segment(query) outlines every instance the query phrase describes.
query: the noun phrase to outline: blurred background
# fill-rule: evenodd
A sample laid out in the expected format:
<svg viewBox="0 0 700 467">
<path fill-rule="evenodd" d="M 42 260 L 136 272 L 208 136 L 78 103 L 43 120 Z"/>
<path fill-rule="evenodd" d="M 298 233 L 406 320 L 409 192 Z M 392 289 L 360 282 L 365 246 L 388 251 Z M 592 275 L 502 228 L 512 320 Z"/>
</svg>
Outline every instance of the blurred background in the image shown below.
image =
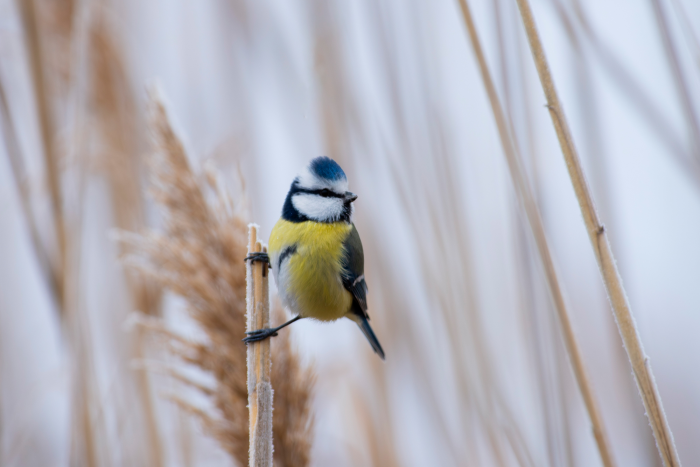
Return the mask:
<svg viewBox="0 0 700 467">
<path fill-rule="evenodd" d="M 511 181 L 490 108 L 456 1 L 92 0 L 0 0 L 0 466 L 235 465 L 193 417 L 162 396 L 167 393 L 197 399 L 165 374 L 145 370 L 143 362 L 161 362 L 169 356 L 127 324 L 133 310 L 157 314 L 185 336 L 201 335 L 174 294 L 146 289 L 125 273 L 114 231 L 159 228 L 160 215 L 148 193 L 147 157 L 151 149 L 146 114 L 146 88 L 157 84 L 195 172 L 212 165 L 231 188 L 244 183 L 252 217 L 267 239 L 294 175 L 313 157 L 324 154 L 341 163 L 357 195 L 355 222 L 364 242 L 371 320 L 388 356 L 382 364 L 350 321 L 327 324 L 303 321 L 291 327 L 292 342 L 317 373 L 311 458 L 312 466 L 601 466 L 583 402 L 571 371 L 539 257 Z M 533 0 L 532 5 L 549 61 L 597 205 L 608 233 L 684 466 L 700 465 L 700 135 L 696 117 L 700 102 L 700 3 L 689 0 Z M 472 0 L 475 21 L 501 98 L 539 203 L 581 347 L 619 465 L 660 466 L 660 461 L 615 323 L 545 103 L 515 1 Z"/>
</svg>

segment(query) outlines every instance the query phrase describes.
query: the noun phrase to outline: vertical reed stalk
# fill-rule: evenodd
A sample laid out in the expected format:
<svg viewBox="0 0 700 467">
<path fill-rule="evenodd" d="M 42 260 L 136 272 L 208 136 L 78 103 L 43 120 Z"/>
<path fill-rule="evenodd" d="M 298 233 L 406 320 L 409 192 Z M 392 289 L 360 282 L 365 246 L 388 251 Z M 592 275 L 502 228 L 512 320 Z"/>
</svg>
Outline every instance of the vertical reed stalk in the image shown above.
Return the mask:
<svg viewBox="0 0 700 467">
<path fill-rule="evenodd" d="M 687 43 L 687 45 L 692 51 L 693 58 L 696 66 L 700 69 L 700 42 L 697 37 L 689 20 L 689 17 L 680 1 L 678 0 L 672 0 L 672 4 L 677 18 L 681 24 Z"/>
<path fill-rule="evenodd" d="M 247 344 L 249 426 L 249 467 L 272 467 L 273 455 L 272 428 L 272 411 L 273 395 L 270 381 L 271 367 L 270 339 Z M 270 315 L 268 275 L 268 266 L 261 262 L 248 261 L 246 265 L 247 299 L 247 330 L 251 331 L 270 327 Z M 266 248 L 257 239 L 257 226 L 252 223 L 249 227 L 249 238 L 248 253 L 261 252 L 266 252 Z"/>
<path fill-rule="evenodd" d="M 600 221 L 562 108 L 553 81 L 528 0 L 517 0 L 522 19 L 550 113 L 560 144 L 584 220 L 612 307 L 625 348 L 631 363 L 636 381 L 656 440 L 660 455 L 666 467 L 677 467 L 681 465 L 666 418 L 648 359 L 645 353 L 612 252 L 604 226 Z"/>
<path fill-rule="evenodd" d="M 459 0 L 463 18 L 476 57 L 498 129 L 504 152 L 514 184 L 525 211 L 542 260 L 545 274 L 559 318 L 564 338 L 574 373 L 593 427 L 593 432 L 604 466 L 611 467 L 615 465 L 606 430 L 585 367 L 569 315 L 557 273 L 546 237 L 540 214 L 514 143 L 509 133 L 507 121 L 486 62 L 469 7 L 465 0 Z"/>
<path fill-rule="evenodd" d="M 598 60 L 602 70 L 606 71 L 619 90 L 621 96 L 625 97 L 630 105 L 636 109 L 636 114 L 643 118 L 651 132 L 655 133 L 657 137 L 669 150 L 674 160 L 680 167 L 684 175 L 688 176 L 696 189 L 700 188 L 700 167 L 695 160 L 691 159 L 680 138 L 669 123 L 663 112 L 646 93 L 634 74 L 625 68 L 620 57 L 615 54 L 600 38 L 592 26 L 586 14 L 578 0 L 574 0 L 572 5 L 580 30 L 580 36 L 586 40 L 594 57 Z M 560 1 L 553 2 L 557 13 L 565 24 L 573 24 L 573 20 Z M 572 33 L 579 34 L 578 29 L 571 28 Z"/>
<path fill-rule="evenodd" d="M 692 151 L 696 159 L 700 161 L 700 128 L 693 104 L 689 89 L 683 73 L 678 55 L 673 42 L 665 12 L 661 3 L 659 0 L 650 0 L 652 5 L 666 54 L 677 88 L 679 100 L 686 118 L 692 141 Z"/>
<path fill-rule="evenodd" d="M 21 15 L 31 70 L 32 81 L 36 103 L 48 184 L 50 194 L 54 228 L 56 237 L 57 251 L 53 267 L 54 291 L 56 295 L 57 308 L 61 314 L 65 313 L 64 295 L 65 291 L 63 286 L 66 251 L 66 243 L 60 175 L 53 138 L 54 134 L 53 122 L 49 103 L 48 88 L 43 62 L 41 40 L 38 29 L 36 12 L 34 0 L 17 0 L 18 7 Z"/>
<path fill-rule="evenodd" d="M 27 178 L 26 169 L 18 140 L 14 123 L 10 112 L 8 99 L 2 82 L 0 80 L 0 116 L 3 138 L 9 159 L 11 171 L 18 191 L 18 197 L 23 216 L 27 224 L 33 248 L 41 266 L 42 273 L 46 273 L 48 283 L 53 293 L 58 296 L 55 273 L 48 254 L 41 240 L 38 227 L 33 215 L 31 204 L 31 194 Z"/>
<path fill-rule="evenodd" d="M 134 94 L 129 84 L 128 63 L 119 40 L 121 38 L 104 8 L 97 8 L 86 32 L 88 64 L 88 87 L 86 107 L 90 115 L 88 132 L 99 146 L 99 164 L 103 164 L 105 177 L 109 184 L 115 225 L 120 229 L 133 231 L 142 229 L 145 223 L 144 204 L 141 171 L 142 166 L 140 146 L 144 136 Z M 125 390 L 134 384 L 136 391 L 134 402 L 140 406 L 138 412 L 143 415 L 143 423 L 138 423 L 138 429 L 129 431 L 129 441 L 123 441 L 140 446 L 140 451 L 144 457 L 142 462 L 153 467 L 161 467 L 165 465 L 161 435 L 151 389 L 151 381 L 145 368 L 137 368 L 118 379 Z M 161 290 L 153 281 L 127 272 L 125 276 L 127 289 L 136 310 L 155 317 L 160 311 Z M 120 339 L 120 343 L 126 346 L 131 357 L 140 360 L 145 358 L 147 337 L 142 328 L 135 328 L 131 339 Z"/>
</svg>

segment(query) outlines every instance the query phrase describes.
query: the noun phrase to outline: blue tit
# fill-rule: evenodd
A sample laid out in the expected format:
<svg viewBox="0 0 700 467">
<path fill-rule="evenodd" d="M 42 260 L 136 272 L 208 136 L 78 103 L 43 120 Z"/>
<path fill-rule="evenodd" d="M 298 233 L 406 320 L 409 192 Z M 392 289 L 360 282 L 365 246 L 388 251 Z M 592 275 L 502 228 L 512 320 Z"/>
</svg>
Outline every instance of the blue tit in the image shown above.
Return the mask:
<svg viewBox="0 0 700 467">
<path fill-rule="evenodd" d="M 384 352 L 370 325 L 367 310 L 367 287 L 364 275 L 364 257 L 361 239 L 352 221 L 353 203 L 358 196 L 348 191 L 347 177 L 339 165 L 329 157 L 317 157 L 311 161 L 294 180 L 285 200 L 281 217 L 272 230 L 266 260 L 270 263 L 282 303 L 296 316 L 277 328 L 256 330 L 248 333 L 247 342 L 255 342 L 275 335 L 282 328 L 302 318 L 312 318 L 321 321 L 334 321 L 341 318 L 349 318 L 357 324 L 376 353 L 384 360 Z M 249 258 L 259 261 L 264 254 L 252 254 Z"/>
</svg>

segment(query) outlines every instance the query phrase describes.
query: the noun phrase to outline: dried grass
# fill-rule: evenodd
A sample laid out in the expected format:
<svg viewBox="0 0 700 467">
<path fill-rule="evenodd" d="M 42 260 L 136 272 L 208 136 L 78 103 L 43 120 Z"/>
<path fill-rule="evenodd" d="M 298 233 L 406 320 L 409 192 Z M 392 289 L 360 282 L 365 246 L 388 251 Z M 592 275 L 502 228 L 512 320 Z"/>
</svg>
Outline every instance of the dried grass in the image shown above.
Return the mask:
<svg viewBox="0 0 700 467">
<path fill-rule="evenodd" d="M 67 253 L 66 231 L 61 183 L 61 171 L 55 141 L 55 129 L 52 104 L 46 63 L 46 55 L 43 49 L 44 44 L 40 32 L 40 22 L 38 18 L 34 0 L 18 1 L 30 64 L 32 83 L 37 110 L 46 175 L 46 180 L 50 195 L 56 248 L 52 260 L 52 274 L 58 311 L 62 314 L 66 313 L 65 280 L 67 275 L 65 270 Z"/>
<path fill-rule="evenodd" d="M 202 343 L 170 338 L 171 347 L 182 360 L 213 374 L 217 383 L 211 398 L 218 414 L 199 417 L 205 428 L 239 465 L 248 465 L 248 422 L 246 374 L 246 345 L 241 341 L 245 330 L 246 291 L 244 259 L 247 246 L 245 210 L 224 191 L 213 173 L 207 173 L 204 184 L 191 170 L 182 144 L 170 126 L 163 104 L 157 98 L 151 97 L 151 123 L 157 149 L 149 162 L 153 178 L 152 195 L 162 208 L 164 219 L 164 231 L 122 236 L 131 251 L 128 262 L 154 279 L 160 284 L 186 300 L 190 314 L 207 334 L 208 342 Z M 312 424 L 310 406 L 314 378 L 310 369 L 302 366 L 289 341 L 288 333 L 284 333 L 273 340 L 272 383 L 276 393 L 274 427 L 275 463 L 280 466 L 300 467 L 308 465 Z M 283 313 L 277 306 L 276 317 Z"/>
<path fill-rule="evenodd" d="M 37 20 L 40 31 L 40 39 L 47 67 L 51 72 L 51 78 L 48 89 L 54 97 L 59 98 L 65 95 L 77 71 L 71 56 L 76 27 L 75 21 L 77 17 L 76 13 L 82 6 L 75 0 L 33 0 L 36 5 Z"/>
<path fill-rule="evenodd" d="M 310 465 L 310 457 L 313 422 L 313 418 L 310 408 L 312 401 L 312 390 L 315 383 L 315 375 L 312 370 L 302 365 L 298 356 L 292 345 L 289 332 L 284 332 L 272 340 L 272 382 L 275 392 L 273 420 L 274 450 L 275 464 L 279 466 L 298 467 Z M 279 302 L 274 302 L 272 316 L 273 322 L 283 322 L 287 319 Z"/>
<path fill-rule="evenodd" d="M 398 216 L 406 216 L 417 244 L 434 244 L 434 251 L 418 248 L 426 292 L 436 297 L 436 328 L 447 327 L 445 346 L 454 357 L 446 360 L 461 396 L 448 414 L 441 399 L 446 389 L 437 385 L 434 354 L 426 343 L 437 337 L 419 326 L 417 306 L 410 302 L 386 250 L 385 232 L 368 222 L 363 234 L 368 254 L 368 271 L 374 275 L 373 298 L 377 324 L 398 357 L 385 368 L 366 350 L 368 373 L 361 383 L 352 382 L 352 404 L 358 423 L 342 441 L 367 447 L 371 465 L 398 465 L 407 451 L 401 422 L 409 410 L 402 398 L 406 385 L 400 362 L 410 362 L 410 381 L 417 389 L 425 416 L 420 422 L 445 443 L 436 446 L 449 465 L 545 465 L 537 455 L 538 446 L 523 441 L 532 420 L 518 420 L 508 415 L 508 388 L 497 377 L 502 362 L 485 330 L 490 310 L 480 307 L 481 283 L 472 277 L 481 273 L 471 255 L 469 217 L 454 170 L 463 154 L 442 147 L 441 113 L 422 101 L 439 100 L 426 79 L 434 62 L 421 58 L 421 68 L 404 75 L 406 47 L 390 43 L 394 39 L 425 47 L 425 40 L 410 41 L 422 28 L 394 35 L 403 18 L 385 5 L 372 5 L 371 31 L 382 58 L 377 75 L 389 95 L 389 128 L 381 128 L 386 156 L 373 145 L 374 130 L 363 116 L 367 83 L 357 78 L 352 45 L 343 20 L 328 17 L 339 8 L 332 3 L 314 2 L 315 10 L 325 10 L 317 23 L 325 25 L 316 40 L 319 104 L 319 125 L 326 151 L 360 176 L 360 164 L 391 163 L 396 177 L 388 181 L 408 201 Z M 82 157 L 89 153 L 83 140 L 97 141 L 100 169 L 111 190 L 116 226 L 135 233 L 144 228 L 139 156 L 144 128 L 128 82 L 130 74 L 111 33 L 100 20 L 77 22 L 78 10 L 96 9 L 108 4 L 80 4 L 72 0 L 17 0 L 20 7 L 30 6 L 28 53 L 42 133 L 49 185 L 38 190 L 27 191 L 20 145 L 15 142 L 11 116 L 0 86 L 0 108 L 8 151 L 27 218 L 31 218 L 32 197 L 48 192 L 67 241 L 53 240 L 52 217 L 29 228 L 43 268 L 55 279 L 56 295 L 68 318 L 61 323 L 71 350 L 74 396 L 71 465 L 99 465 L 112 458 L 109 453 L 132 451 L 141 432 L 112 438 L 100 411 L 112 410 L 121 403 L 115 394 L 100 391 L 94 354 L 104 351 L 104 343 L 95 343 L 90 318 L 101 311 L 81 308 L 85 289 L 79 269 L 83 228 L 81 216 L 71 216 L 84 202 L 84 196 L 70 196 L 73 161 L 63 162 L 62 139 L 56 136 L 68 128 Z M 170 129 L 162 107 L 156 104 L 156 135 L 161 147 L 153 163 L 157 197 L 165 210 L 165 231 L 126 237 L 132 264 L 149 275 L 149 282 L 134 274 L 127 282 L 134 306 L 145 313 L 138 332 L 162 335 L 182 361 L 212 372 L 217 382 L 210 387 L 191 380 L 177 367 L 167 372 L 171 378 L 211 399 L 216 410 L 199 409 L 179 393 L 171 396 L 181 419 L 194 415 L 240 465 L 247 464 L 248 448 L 245 382 L 245 348 L 240 343 L 244 326 L 243 311 L 245 227 L 249 220 L 220 189 L 211 175 L 205 183 L 193 174 L 181 145 Z M 614 54 L 614 48 L 599 37 L 576 0 L 571 5 L 555 0 L 554 5 L 571 38 L 608 74 L 616 88 L 699 188 L 700 170 L 684 146 L 680 133 L 636 78 Z M 311 403 L 314 378 L 294 352 L 288 331 L 272 340 L 273 363 L 275 464 L 285 466 L 308 466 L 312 428 Z M 580 438 L 575 412 L 569 422 L 565 403 L 558 400 L 554 377 L 561 386 L 563 352 L 553 343 L 539 347 L 536 341 L 532 351 L 554 355 L 536 357 L 542 366 L 533 378 L 543 385 L 542 404 L 549 412 L 544 437 L 550 444 L 549 465 L 566 465 L 563 444 L 570 431 Z M 209 339 L 194 343 L 170 331 L 158 316 L 159 284 L 183 296 Z M 255 51 L 259 28 L 251 28 L 251 11 L 240 1 L 221 6 L 238 27 L 233 32 L 247 44 L 239 50 L 228 44 L 223 62 L 241 52 Z M 504 90 L 513 90 L 503 33 L 508 31 L 506 10 L 494 2 Z M 245 79 L 250 62 L 245 54 L 233 76 L 241 86 L 226 86 L 247 98 L 256 91 Z M 513 121 L 519 92 L 504 95 L 511 133 L 532 122 Z M 555 336 L 542 313 L 532 313 L 532 328 L 544 342 Z M 197 464 L 186 427 L 181 438 L 185 466 Z M 80 119 L 66 119 L 61 105 L 71 100 Z M 121 423 L 143 409 L 135 404 L 119 415 Z M 419 130 L 415 123 L 423 113 L 436 123 Z M 279 303 L 274 308 L 273 322 L 285 320 Z M 19 133 L 32 125 L 16 120 Z M 524 287 L 537 285 L 537 271 Z M 585 454 L 577 444 L 565 451 Z M 415 78 L 426 89 L 410 88 Z M 407 8 L 407 16 L 426 10 Z M 414 47 L 409 56 L 427 53 Z M 46 238 L 36 233 L 48 226 Z M 419 101 L 421 112 L 408 105 Z M 519 274 L 529 279 L 529 268 Z M 142 441 L 154 450 L 150 438 Z M 530 94 L 526 85 L 519 93 Z"/>
<path fill-rule="evenodd" d="M 70 215 L 64 189 L 64 152 L 59 149 L 57 133 L 57 108 L 69 79 L 68 57 L 72 36 L 73 2 L 69 0 L 57 0 L 39 5 L 35 0 L 18 1 L 30 70 L 44 165 L 43 169 L 51 210 L 50 215 L 51 247 L 45 249 L 55 306 L 60 316 L 62 329 L 67 338 L 74 363 L 73 382 L 73 407 L 70 446 L 71 463 L 80 462 L 87 466 L 97 465 L 102 454 L 108 449 L 101 420 L 95 411 L 97 386 L 94 372 L 93 351 L 89 333 L 89 319 L 83 307 L 80 285 L 82 222 L 82 210 L 78 209 Z M 77 199 L 81 200 L 84 194 L 85 166 L 77 163 L 73 182 Z"/>
<path fill-rule="evenodd" d="M 637 113 L 647 124 L 649 131 L 653 132 L 666 147 L 670 156 L 696 188 L 700 188 L 700 166 L 692 157 L 692 153 L 683 146 L 682 139 L 670 123 L 662 107 L 656 104 L 652 98 L 653 94 L 644 90 L 637 76 L 624 66 L 624 62 L 600 36 L 594 29 L 581 3 L 577 0 L 571 3 L 575 14 L 569 14 L 561 0 L 554 0 L 554 7 L 565 28 L 573 33 L 580 33 L 580 37 L 590 46 L 592 57 L 598 60 L 602 70 L 606 72 L 617 87 L 620 96 L 625 97 L 630 105 L 634 107 Z M 580 28 L 573 28 L 574 21 L 579 24 Z"/>
<path fill-rule="evenodd" d="M 655 16 L 661 37 L 661 41 L 664 47 L 665 53 L 675 84 L 681 108 L 684 115 L 690 136 L 692 150 L 690 151 L 698 162 L 700 159 L 700 125 L 693 104 L 692 98 L 686 77 L 684 73 L 672 35 L 666 13 L 662 4 L 659 0 L 651 0 Z"/>
<path fill-rule="evenodd" d="M 610 442 L 597 399 L 594 393 L 570 317 L 569 308 L 565 300 L 558 273 L 555 267 L 539 210 L 524 171 L 517 148 L 507 125 L 505 115 L 494 86 L 490 71 L 487 65 L 469 6 L 466 0 L 460 0 L 459 3 L 472 46 L 477 59 L 483 82 L 493 111 L 502 145 L 515 187 L 530 225 L 541 259 L 547 281 L 560 321 L 562 334 L 576 379 L 592 424 L 592 429 L 604 466 L 611 467 L 615 465 Z"/>
<path fill-rule="evenodd" d="M 669 467 L 681 465 L 651 367 L 643 347 L 641 340 L 608 238 L 608 234 L 598 215 L 571 133 L 567 119 L 560 102 L 528 0 L 518 0 L 518 6 L 544 93 L 546 97 L 551 119 L 559 140 L 560 145 L 591 243 L 627 354 L 657 443 L 657 447 L 665 466 Z"/>
<path fill-rule="evenodd" d="M 128 71 L 116 33 L 108 19 L 107 12 L 100 8 L 88 29 L 89 57 L 89 90 L 90 134 L 94 141 L 96 149 L 96 163 L 109 184 L 115 226 L 124 230 L 142 230 L 145 225 L 143 190 L 141 183 L 141 146 L 146 134 L 139 125 L 140 117 L 135 97 L 128 78 Z M 123 371 L 119 379 L 120 385 L 131 399 L 128 403 L 139 407 L 138 413 L 119 415 L 125 418 L 142 416 L 136 423 L 139 430 L 129 430 L 131 450 L 138 445 L 144 462 L 153 466 L 162 466 L 165 462 L 149 376 L 144 368 L 133 371 Z M 136 276 L 126 271 L 126 281 L 132 309 L 154 316 L 160 313 L 161 290 L 152 280 Z M 118 353 L 128 359 L 143 359 L 145 355 L 145 335 L 137 329 L 129 339 L 120 339 L 119 343 L 126 347 L 126 351 Z M 128 391 L 133 385 L 134 391 Z"/>
<path fill-rule="evenodd" d="M 11 172 L 18 191 L 18 197 L 24 218 L 27 225 L 34 250 L 42 270 L 45 274 L 49 285 L 54 294 L 58 296 L 55 272 L 51 266 L 49 254 L 42 242 L 37 223 L 31 207 L 31 192 L 24 160 L 18 140 L 18 134 L 10 110 L 4 83 L 0 80 L 0 118 L 2 130 L 2 136 L 9 159 Z"/>
</svg>

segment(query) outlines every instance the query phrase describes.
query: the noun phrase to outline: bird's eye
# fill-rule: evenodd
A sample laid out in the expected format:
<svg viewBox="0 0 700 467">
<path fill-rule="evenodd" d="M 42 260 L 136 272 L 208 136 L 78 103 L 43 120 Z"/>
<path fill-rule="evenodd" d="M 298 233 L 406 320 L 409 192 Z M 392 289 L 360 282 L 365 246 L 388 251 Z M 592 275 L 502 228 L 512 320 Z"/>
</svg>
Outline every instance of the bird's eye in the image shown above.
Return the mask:
<svg viewBox="0 0 700 467">
<path fill-rule="evenodd" d="M 319 194 L 324 197 L 330 197 L 334 196 L 334 194 L 331 190 L 327 189 L 322 189 Z"/>
</svg>

